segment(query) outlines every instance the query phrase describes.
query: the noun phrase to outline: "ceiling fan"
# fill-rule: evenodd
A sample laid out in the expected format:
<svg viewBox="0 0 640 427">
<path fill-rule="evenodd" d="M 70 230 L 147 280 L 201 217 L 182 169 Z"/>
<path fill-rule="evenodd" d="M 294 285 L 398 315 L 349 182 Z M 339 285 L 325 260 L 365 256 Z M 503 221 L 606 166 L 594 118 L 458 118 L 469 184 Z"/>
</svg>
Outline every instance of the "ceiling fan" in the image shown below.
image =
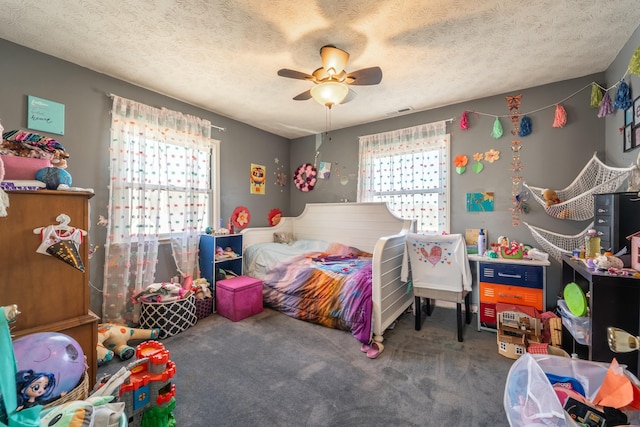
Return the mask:
<svg viewBox="0 0 640 427">
<path fill-rule="evenodd" d="M 348 85 L 375 85 L 380 83 L 382 78 L 382 71 L 380 67 L 370 67 L 351 72 L 347 72 L 345 68 L 349 58 L 349 53 L 332 45 L 327 45 L 319 49 L 323 67 L 318 68 L 311 74 L 289 69 L 280 69 L 277 74 L 283 77 L 311 81 L 315 85 L 310 89 L 292 98 L 296 101 L 314 99 L 321 104 L 330 108 L 334 105 L 348 102 L 355 98 L 356 94 Z"/>
</svg>

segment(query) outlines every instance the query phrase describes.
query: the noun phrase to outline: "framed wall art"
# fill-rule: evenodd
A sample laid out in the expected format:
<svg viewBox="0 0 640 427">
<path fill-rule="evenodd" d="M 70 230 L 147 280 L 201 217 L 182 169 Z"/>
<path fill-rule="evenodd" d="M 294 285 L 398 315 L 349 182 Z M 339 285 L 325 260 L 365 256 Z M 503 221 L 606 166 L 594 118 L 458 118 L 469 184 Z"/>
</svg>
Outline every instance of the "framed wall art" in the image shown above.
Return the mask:
<svg viewBox="0 0 640 427">
<path fill-rule="evenodd" d="M 630 124 L 624 127 L 623 140 L 623 151 L 626 152 L 631 150 L 635 148 L 634 141 L 634 133 L 633 126 Z"/>
<path fill-rule="evenodd" d="M 635 127 L 640 126 L 640 97 L 639 97 L 634 100 L 633 107 L 633 126 Z"/>
</svg>

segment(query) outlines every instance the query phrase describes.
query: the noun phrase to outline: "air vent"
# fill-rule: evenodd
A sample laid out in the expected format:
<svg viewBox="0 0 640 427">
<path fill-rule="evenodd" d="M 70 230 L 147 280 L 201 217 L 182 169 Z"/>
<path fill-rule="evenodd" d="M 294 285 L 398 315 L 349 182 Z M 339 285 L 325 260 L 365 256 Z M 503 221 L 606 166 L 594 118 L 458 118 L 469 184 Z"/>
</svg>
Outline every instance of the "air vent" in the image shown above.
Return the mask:
<svg viewBox="0 0 640 427">
<path fill-rule="evenodd" d="M 407 107 L 405 107 L 392 112 L 389 112 L 384 115 L 388 116 L 392 116 L 406 113 L 414 110 L 413 109 L 413 108 L 409 106 Z"/>
</svg>

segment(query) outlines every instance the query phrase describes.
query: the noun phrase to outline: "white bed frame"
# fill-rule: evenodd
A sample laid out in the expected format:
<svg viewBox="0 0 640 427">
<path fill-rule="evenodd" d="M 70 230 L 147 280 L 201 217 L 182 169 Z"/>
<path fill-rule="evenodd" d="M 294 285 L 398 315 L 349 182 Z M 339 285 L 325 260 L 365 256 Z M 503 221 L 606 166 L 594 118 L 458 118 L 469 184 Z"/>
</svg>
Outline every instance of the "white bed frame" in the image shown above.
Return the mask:
<svg viewBox="0 0 640 427">
<path fill-rule="evenodd" d="M 384 331 L 412 304 L 414 299 L 406 284 L 400 280 L 401 269 L 407 232 L 413 231 L 413 221 L 399 218 L 389 210 L 386 203 L 309 203 L 298 217 L 283 217 L 278 225 L 271 227 L 248 228 L 241 231 L 243 235 L 243 249 L 256 243 L 273 242 L 273 233 L 278 232 L 292 232 L 295 239 L 321 240 L 345 244 L 373 254 L 372 288 L 373 314 L 373 333 L 375 341 L 382 342 Z"/>
</svg>

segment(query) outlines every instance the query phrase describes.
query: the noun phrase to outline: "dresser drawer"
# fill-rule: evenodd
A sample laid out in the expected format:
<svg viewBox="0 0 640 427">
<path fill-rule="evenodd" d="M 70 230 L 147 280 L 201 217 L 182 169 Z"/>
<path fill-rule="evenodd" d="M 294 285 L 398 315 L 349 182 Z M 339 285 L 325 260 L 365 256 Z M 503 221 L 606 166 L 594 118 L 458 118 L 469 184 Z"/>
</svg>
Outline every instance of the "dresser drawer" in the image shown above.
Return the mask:
<svg viewBox="0 0 640 427">
<path fill-rule="evenodd" d="M 522 287 L 518 286 L 496 284 L 494 283 L 480 282 L 480 289 L 479 300 L 480 304 L 485 303 L 493 304 L 500 303 L 505 303 L 533 307 L 540 311 L 543 311 L 543 293 L 542 289 Z"/>
<path fill-rule="evenodd" d="M 498 284 L 511 285 L 519 287 L 523 287 L 539 289 L 543 289 L 544 283 L 544 269 L 540 266 L 534 266 L 514 264 L 505 264 L 480 262 L 480 282 L 484 282 Z"/>
</svg>

